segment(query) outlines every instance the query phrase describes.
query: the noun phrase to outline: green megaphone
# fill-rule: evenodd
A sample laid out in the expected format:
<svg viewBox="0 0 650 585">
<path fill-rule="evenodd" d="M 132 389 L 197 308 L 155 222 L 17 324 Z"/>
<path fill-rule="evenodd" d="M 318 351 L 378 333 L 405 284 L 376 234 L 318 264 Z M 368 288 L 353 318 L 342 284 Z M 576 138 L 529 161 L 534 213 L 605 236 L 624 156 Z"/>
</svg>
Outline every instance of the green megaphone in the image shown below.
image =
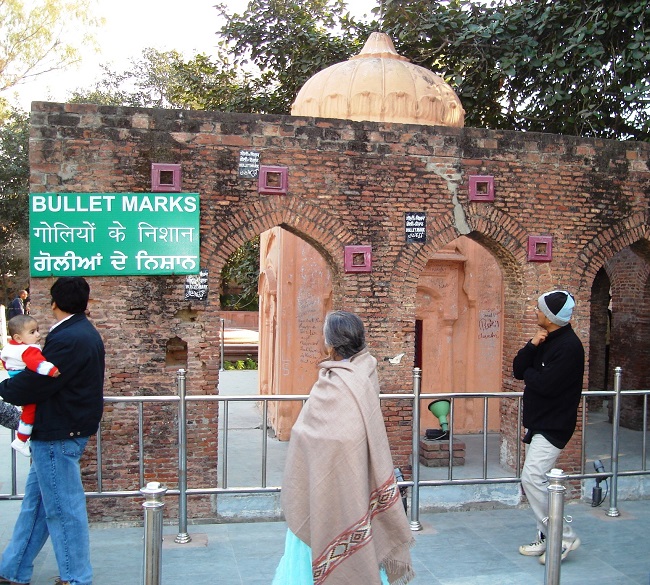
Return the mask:
<svg viewBox="0 0 650 585">
<path fill-rule="evenodd" d="M 447 416 L 450 411 L 450 401 L 445 399 L 433 400 L 428 406 L 428 409 L 438 420 L 443 431 L 446 432 L 448 431 L 449 427 Z"/>
</svg>

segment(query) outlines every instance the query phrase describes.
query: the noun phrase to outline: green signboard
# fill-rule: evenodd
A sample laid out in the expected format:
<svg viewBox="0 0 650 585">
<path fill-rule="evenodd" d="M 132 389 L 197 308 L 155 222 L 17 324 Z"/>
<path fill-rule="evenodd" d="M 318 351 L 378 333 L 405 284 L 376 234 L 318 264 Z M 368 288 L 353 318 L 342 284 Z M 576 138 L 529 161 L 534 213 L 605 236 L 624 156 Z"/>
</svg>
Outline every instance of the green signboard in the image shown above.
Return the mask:
<svg viewBox="0 0 650 585">
<path fill-rule="evenodd" d="M 198 274 L 200 257 L 199 226 L 199 193 L 31 193 L 30 201 L 30 275 L 36 277 L 73 275 L 100 276 Z"/>
</svg>

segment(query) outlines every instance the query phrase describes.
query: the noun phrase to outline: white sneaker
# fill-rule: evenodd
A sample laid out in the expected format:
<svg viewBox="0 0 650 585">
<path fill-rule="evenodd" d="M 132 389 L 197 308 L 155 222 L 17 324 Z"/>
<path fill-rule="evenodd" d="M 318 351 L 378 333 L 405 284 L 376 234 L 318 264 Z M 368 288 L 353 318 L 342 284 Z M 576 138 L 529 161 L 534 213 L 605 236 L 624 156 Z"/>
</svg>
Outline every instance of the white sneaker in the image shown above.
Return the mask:
<svg viewBox="0 0 650 585">
<path fill-rule="evenodd" d="M 527 545 L 521 545 L 519 548 L 519 553 L 526 556 L 538 556 L 543 555 L 546 550 L 546 540 L 544 535 L 538 530 L 538 536 L 537 540 Z"/>
<path fill-rule="evenodd" d="M 25 442 L 21 441 L 19 438 L 15 438 L 11 443 L 11 447 L 16 451 L 27 457 L 31 457 L 31 451 L 29 443 L 29 440 Z"/>
<path fill-rule="evenodd" d="M 570 551 L 575 550 L 580 546 L 581 542 L 579 538 L 575 537 L 572 541 L 564 540 L 562 542 L 561 557 L 561 561 L 564 561 L 568 555 Z M 541 555 L 539 560 L 540 564 L 545 564 L 545 553 Z"/>
</svg>

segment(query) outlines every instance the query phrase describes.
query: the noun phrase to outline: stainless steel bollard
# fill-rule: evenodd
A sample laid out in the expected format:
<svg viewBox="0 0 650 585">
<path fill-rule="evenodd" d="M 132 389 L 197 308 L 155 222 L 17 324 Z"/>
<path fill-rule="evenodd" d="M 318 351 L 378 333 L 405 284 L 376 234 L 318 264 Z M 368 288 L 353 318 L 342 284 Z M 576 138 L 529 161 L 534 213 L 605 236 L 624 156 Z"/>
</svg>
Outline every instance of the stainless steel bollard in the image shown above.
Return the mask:
<svg viewBox="0 0 650 585">
<path fill-rule="evenodd" d="M 615 393 L 614 398 L 612 428 L 613 439 L 612 441 L 611 468 L 612 474 L 610 492 L 610 506 L 605 515 L 612 517 L 618 517 L 620 513 L 617 507 L 618 475 L 619 438 L 620 426 L 621 396 L 621 387 L 622 367 L 616 367 L 614 377 L 614 389 Z"/>
<path fill-rule="evenodd" d="M 548 492 L 549 510 L 549 515 L 547 524 L 545 562 L 545 585 L 559 585 L 560 581 L 560 575 L 563 529 L 564 503 L 564 497 L 566 489 L 564 483 L 567 477 L 561 469 L 554 468 L 546 474 L 549 481 L 547 488 Z"/>
<path fill-rule="evenodd" d="M 179 369 L 177 373 L 177 387 L 179 399 L 178 422 L 179 440 L 178 438 L 179 452 L 178 477 L 179 501 L 179 531 L 175 539 L 176 544 L 184 544 L 190 542 L 191 538 L 187 531 L 187 428 L 186 405 L 186 373 L 184 369 Z"/>
<path fill-rule="evenodd" d="M 412 475 L 413 485 L 411 493 L 411 512 L 410 529 L 413 531 L 421 531 L 423 528 L 419 519 L 419 478 L 420 464 L 419 460 L 420 440 L 420 394 L 422 371 L 420 368 L 413 368 L 413 391 L 415 395 L 413 405 L 412 444 Z"/>
<path fill-rule="evenodd" d="M 160 585 L 161 580 L 163 511 L 164 505 L 163 497 L 168 488 L 162 488 L 159 482 L 150 482 L 139 491 L 145 496 L 145 501 L 142 505 L 144 509 L 144 543 L 143 566 L 143 575 L 142 584 L 147 585 Z"/>
</svg>

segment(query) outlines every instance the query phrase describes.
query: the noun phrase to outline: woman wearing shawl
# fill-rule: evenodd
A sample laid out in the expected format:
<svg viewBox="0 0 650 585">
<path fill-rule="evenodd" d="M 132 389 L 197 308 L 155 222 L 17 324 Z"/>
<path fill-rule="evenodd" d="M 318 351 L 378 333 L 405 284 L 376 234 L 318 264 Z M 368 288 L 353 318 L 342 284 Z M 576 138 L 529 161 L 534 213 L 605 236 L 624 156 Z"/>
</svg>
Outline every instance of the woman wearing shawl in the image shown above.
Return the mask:
<svg viewBox="0 0 650 585">
<path fill-rule="evenodd" d="M 282 504 L 288 526 L 284 555 L 277 569 L 272 585 L 404 585 L 414 577 L 411 563 L 410 550 L 413 540 L 394 475 L 394 469 L 379 399 L 379 386 L 375 360 L 366 349 L 364 327 L 358 316 L 348 312 L 334 311 L 327 314 L 324 327 L 325 344 L 331 359 L 321 362 L 319 376 L 291 432 L 282 491 Z"/>
</svg>

